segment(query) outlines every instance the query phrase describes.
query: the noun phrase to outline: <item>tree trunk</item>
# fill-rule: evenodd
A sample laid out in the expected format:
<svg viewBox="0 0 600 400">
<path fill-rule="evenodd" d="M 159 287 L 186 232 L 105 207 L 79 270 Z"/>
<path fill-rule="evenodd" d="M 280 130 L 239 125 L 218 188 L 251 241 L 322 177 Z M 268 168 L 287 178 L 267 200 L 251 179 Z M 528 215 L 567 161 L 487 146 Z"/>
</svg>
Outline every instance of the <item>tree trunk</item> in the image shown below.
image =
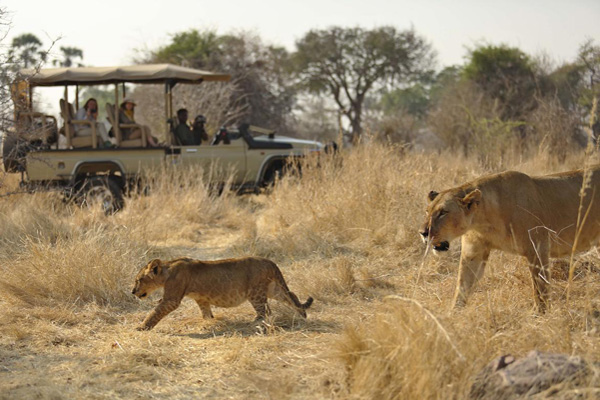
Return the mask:
<svg viewBox="0 0 600 400">
<path fill-rule="evenodd" d="M 357 145 L 359 144 L 362 133 L 362 102 L 358 103 L 357 101 L 352 107 L 352 109 L 348 115 L 350 119 L 351 126 L 352 144 Z"/>
</svg>

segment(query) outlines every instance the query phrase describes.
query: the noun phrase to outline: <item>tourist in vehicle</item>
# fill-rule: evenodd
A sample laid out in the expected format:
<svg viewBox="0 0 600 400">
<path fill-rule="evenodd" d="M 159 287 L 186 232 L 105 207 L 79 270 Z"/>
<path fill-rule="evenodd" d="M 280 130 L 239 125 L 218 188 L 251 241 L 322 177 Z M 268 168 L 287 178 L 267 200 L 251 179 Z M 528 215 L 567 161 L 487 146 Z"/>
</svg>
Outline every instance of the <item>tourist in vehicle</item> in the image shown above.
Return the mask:
<svg viewBox="0 0 600 400">
<path fill-rule="evenodd" d="M 208 136 L 204 127 L 206 119 L 201 115 L 197 116 L 192 127 L 189 126 L 188 121 L 188 110 L 184 108 L 177 110 L 178 124 L 173 131 L 175 136 L 179 142 L 180 145 L 189 146 L 197 146 L 202 144 L 202 140 L 208 141 Z"/>
<path fill-rule="evenodd" d="M 140 127 L 132 128 L 123 128 L 122 131 L 123 139 L 128 140 L 140 138 L 142 137 L 142 130 L 145 131 L 148 144 L 153 147 L 158 147 L 157 139 L 152 136 L 149 126 L 144 125 L 140 125 Z M 131 98 L 125 98 L 121 104 L 119 110 L 119 124 L 136 124 L 134 116 L 134 112 L 136 104 Z"/>
<path fill-rule="evenodd" d="M 106 147 L 114 147 L 115 143 L 110 138 L 104 124 L 97 122 L 98 112 L 98 105 L 96 99 L 91 98 L 86 101 L 83 107 L 78 110 L 75 116 L 75 120 L 86 120 L 95 122 L 96 126 L 96 132 L 100 137 L 105 148 Z M 77 124 L 73 126 L 76 136 L 92 136 L 92 129 L 90 126 Z"/>
</svg>

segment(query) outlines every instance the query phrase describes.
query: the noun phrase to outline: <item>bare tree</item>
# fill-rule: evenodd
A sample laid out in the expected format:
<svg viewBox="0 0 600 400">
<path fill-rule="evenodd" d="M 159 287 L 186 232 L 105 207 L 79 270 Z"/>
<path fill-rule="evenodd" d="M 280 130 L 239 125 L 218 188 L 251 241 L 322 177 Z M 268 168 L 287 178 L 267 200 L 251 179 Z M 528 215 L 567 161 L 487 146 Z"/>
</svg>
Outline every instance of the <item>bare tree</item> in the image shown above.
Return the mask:
<svg viewBox="0 0 600 400">
<path fill-rule="evenodd" d="M 10 98 L 10 83 L 12 82 L 13 70 L 10 66 L 9 60 L 9 56 L 5 42 L 10 29 L 10 22 L 7 18 L 7 13 L 5 8 L 0 8 L 0 128 L 2 132 L 6 132 L 8 129 L 12 120 L 12 114 Z"/>
<path fill-rule="evenodd" d="M 242 106 L 231 107 L 230 102 L 235 89 L 234 85 L 218 82 L 209 82 L 198 85 L 188 85 L 182 84 L 175 86 L 173 93 L 173 103 L 174 111 L 180 108 L 187 108 L 191 116 L 201 114 L 205 116 L 207 120 L 206 128 L 209 135 L 221 126 L 229 124 L 240 119 L 245 111 Z M 133 95 L 138 105 L 136 109 L 136 118 L 139 122 L 150 126 L 154 135 L 162 141 L 167 140 L 164 135 L 167 122 L 164 117 L 165 106 L 164 101 L 164 87 L 156 85 L 140 85 L 135 88 Z"/>
</svg>

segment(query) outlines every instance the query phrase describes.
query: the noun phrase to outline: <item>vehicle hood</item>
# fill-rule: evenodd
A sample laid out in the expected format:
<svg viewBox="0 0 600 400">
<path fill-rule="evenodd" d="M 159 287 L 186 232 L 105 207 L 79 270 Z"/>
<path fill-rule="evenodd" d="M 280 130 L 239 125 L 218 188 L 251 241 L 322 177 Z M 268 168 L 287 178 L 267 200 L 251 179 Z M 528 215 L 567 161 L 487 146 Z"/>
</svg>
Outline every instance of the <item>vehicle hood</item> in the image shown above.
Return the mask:
<svg viewBox="0 0 600 400">
<path fill-rule="evenodd" d="M 283 136 L 278 135 L 273 138 L 269 138 L 267 134 L 253 137 L 255 140 L 272 142 L 281 143 L 288 143 L 292 144 L 296 148 L 311 148 L 320 150 L 325 146 L 321 142 L 301 139 Z"/>
</svg>

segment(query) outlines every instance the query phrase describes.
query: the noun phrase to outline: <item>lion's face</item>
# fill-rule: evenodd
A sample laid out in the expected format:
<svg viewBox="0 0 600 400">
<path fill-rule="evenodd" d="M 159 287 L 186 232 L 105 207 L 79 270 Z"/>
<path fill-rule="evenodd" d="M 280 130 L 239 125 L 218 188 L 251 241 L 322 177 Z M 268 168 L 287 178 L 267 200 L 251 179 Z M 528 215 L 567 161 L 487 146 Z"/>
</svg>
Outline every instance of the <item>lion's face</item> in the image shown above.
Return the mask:
<svg viewBox="0 0 600 400">
<path fill-rule="evenodd" d="M 430 243 L 435 251 L 447 251 L 452 240 L 466 233 L 471 225 L 473 213 L 481 199 L 481 192 L 476 189 L 465 195 L 458 195 L 452 192 L 447 192 L 440 194 L 433 191 L 428 194 L 429 202 L 426 212 L 426 219 L 421 229 L 420 233 L 422 238 L 426 243 Z"/>
<path fill-rule="evenodd" d="M 142 299 L 146 297 L 159 288 L 163 287 L 166 280 L 165 268 L 160 260 L 156 259 L 150 262 L 140 270 L 136 277 L 135 284 L 132 293 L 139 298 Z"/>
</svg>

